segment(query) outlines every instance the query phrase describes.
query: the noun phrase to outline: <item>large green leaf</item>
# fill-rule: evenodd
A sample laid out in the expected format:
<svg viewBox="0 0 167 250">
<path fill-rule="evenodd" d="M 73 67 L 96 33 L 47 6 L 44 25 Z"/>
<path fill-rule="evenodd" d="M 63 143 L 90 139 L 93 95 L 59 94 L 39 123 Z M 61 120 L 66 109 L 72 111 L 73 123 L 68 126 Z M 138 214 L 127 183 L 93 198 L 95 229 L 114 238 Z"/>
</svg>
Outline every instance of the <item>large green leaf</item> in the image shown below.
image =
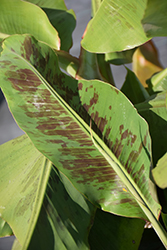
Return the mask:
<svg viewBox="0 0 167 250">
<path fill-rule="evenodd" d="M 42 9 L 44 10 L 48 17 L 51 23 L 55 28 L 58 31 L 61 42 L 61 50 L 63 50 L 67 51 L 71 48 L 72 44 L 72 32 L 73 32 L 76 25 L 76 18 L 75 14 L 73 10 L 67 10 L 51 9 L 46 8 Z"/>
<path fill-rule="evenodd" d="M 166 36 L 167 34 L 166 28 L 167 26 L 166 11 L 167 13 L 167 1 L 165 0 L 161 0 L 161 2 L 160 2 L 157 0 L 148 0 L 147 7 L 142 21 L 143 27 L 148 37 L 153 36 L 151 37 L 160 36 Z"/>
<path fill-rule="evenodd" d="M 95 206 L 94 206 L 76 190 L 69 180 L 60 173 L 53 167 L 49 180 L 45 196 L 43 203 L 35 229 L 32 239 L 28 248 L 29 250 L 36 249 L 44 250 L 48 249 L 52 249 L 57 250 L 57 249 L 68 250 L 76 250 L 80 249 L 87 250 L 91 248 L 89 248 L 88 239 L 89 231 L 93 221 L 94 214 L 96 210 Z"/>
<path fill-rule="evenodd" d="M 141 44 L 147 41 L 151 37 L 147 37 L 144 31 L 142 26 L 141 21 L 143 17 L 147 2 L 146 0 L 141 0 L 137 1 L 131 0 L 120 0 L 116 1 L 114 0 L 103 0 L 95 16 L 90 22 L 88 26 L 87 32 L 85 36 L 82 41 L 82 46 L 87 50 L 93 52 L 103 53 L 119 51 L 126 50 L 136 47 Z"/>
<path fill-rule="evenodd" d="M 42 8 L 54 9 L 63 10 L 67 10 L 66 6 L 64 2 L 64 0 L 46 0 L 48 1 L 44 0 L 26 0 L 26 2 L 29 2 L 37 5 Z"/>
<path fill-rule="evenodd" d="M 26 33 L 30 34 L 34 36 L 39 40 L 44 42 L 48 44 L 52 47 L 56 49 L 60 49 L 60 40 L 57 32 L 51 24 L 48 19 L 45 13 L 37 6 L 33 4 L 19 0 L 0 0 L 0 24 L 1 22 L 0 31 L 0 37 L 3 38 L 13 34 L 22 34 Z"/>
<path fill-rule="evenodd" d="M 0 191 L 0 213 L 2 218 L 7 221 L 16 236 L 21 244 L 24 244 L 25 240 L 29 241 L 36 223 L 41 206 L 48 178 L 52 164 L 47 160 L 45 158 L 33 145 L 26 135 L 17 138 L 0 146 L 1 155 L 0 156 L 0 170 L 1 174 Z"/>
<path fill-rule="evenodd" d="M 92 81 L 80 80 L 78 84 L 79 96 L 77 92 L 77 81 L 65 75 L 59 70 L 56 55 L 48 46 L 37 41 L 33 38 L 28 36 L 14 36 L 5 40 L 0 60 L 1 64 L 0 76 L 1 80 L 1 86 L 7 98 L 9 106 L 16 120 L 23 130 L 25 130 L 36 147 L 49 159 L 55 164 L 57 168 L 67 176 L 77 189 L 81 191 L 93 203 L 99 205 L 104 209 L 113 213 L 134 217 L 149 218 L 155 227 L 157 227 L 157 221 L 160 211 L 160 207 L 151 196 L 149 187 L 150 183 L 149 176 L 151 161 L 150 147 L 151 143 L 147 125 L 124 95 L 115 88 L 108 84 L 98 81 Z M 83 105 L 98 128 L 97 135 L 93 130 L 94 124 L 87 125 L 84 121 L 75 111 L 80 111 L 79 94 Z M 101 131 L 104 141 L 98 136 Z M 26 51 L 29 44 L 33 49 Z M 54 88 L 43 78 L 44 75 Z M 81 106 L 81 116 L 84 114 Z M 161 230 L 158 224 L 157 231 Z M 50 71 L 53 66 L 55 71 Z M 156 197 L 155 191 L 151 190 Z M 164 243 L 167 238 L 163 238 Z M 72 109 L 68 104 L 72 105 Z"/>
<path fill-rule="evenodd" d="M 159 0 L 141 0 L 137 1 L 131 0 L 103 0 L 100 6 L 93 19 L 89 23 L 87 32 L 82 42 L 82 46 L 87 50 L 91 52 L 105 53 L 126 50 L 136 47 L 146 42 L 151 38 L 155 36 L 166 36 L 167 34 L 166 27 L 167 23 L 166 18 L 167 4 L 166 0 L 162 0 L 160 5 Z"/>
<path fill-rule="evenodd" d="M 10 224 L 18 240 L 18 242 L 14 248 L 25 249 L 47 249 L 71 249 L 89 249 L 88 240 L 89 231 L 96 208 L 76 190 L 66 177 L 59 173 L 55 167 L 49 166 L 49 161 L 41 154 L 36 149 L 26 135 L 24 135 L 7 143 L 1 147 L 2 156 L 0 157 L 1 163 L 1 172 L 3 179 L 1 182 L 0 190 L 0 202 L 1 216 L 5 218 Z M 40 178 L 42 166 L 44 161 L 46 162 L 45 166 L 46 170 L 43 174 L 43 178 Z M 7 230 L 6 225 L 3 229 L 4 234 Z M 3 193 L 7 193 L 5 198 Z M 50 173 L 50 167 L 52 168 Z"/>
<path fill-rule="evenodd" d="M 34 3 L 43 9 L 47 15 L 50 21 L 53 26 L 58 31 L 60 39 L 61 39 L 61 50 L 63 50 L 68 51 L 72 45 L 72 33 L 76 25 L 76 19 L 75 14 L 73 10 L 67 10 L 67 8 L 64 2 L 64 0 L 51 0 L 47 1 L 43 0 L 25 0 L 28 2 Z"/>
</svg>

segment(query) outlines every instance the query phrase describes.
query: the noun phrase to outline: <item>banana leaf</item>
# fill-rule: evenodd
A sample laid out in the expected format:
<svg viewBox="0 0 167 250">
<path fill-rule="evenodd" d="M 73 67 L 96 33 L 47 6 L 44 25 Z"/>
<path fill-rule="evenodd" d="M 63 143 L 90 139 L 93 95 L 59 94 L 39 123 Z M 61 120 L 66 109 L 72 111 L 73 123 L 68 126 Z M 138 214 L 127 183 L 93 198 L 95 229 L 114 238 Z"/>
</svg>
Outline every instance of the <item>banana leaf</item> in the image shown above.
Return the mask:
<svg viewBox="0 0 167 250">
<path fill-rule="evenodd" d="M 1 87 L 8 101 L 9 106 L 20 127 L 25 131 L 33 142 L 36 148 L 45 156 L 72 182 L 75 187 L 95 205 L 106 211 L 116 214 L 124 216 L 143 218 L 145 220 L 150 220 L 165 245 L 166 239 L 165 233 L 158 221 L 161 208 L 157 201 L 155 189 L 149 178 L 149 174 L 151 165 L 151 142 L 146 122 L 140 117 L 130 102 L 120 91 L 108 84 L 97 80 L 91 81 L 81 80 L 77 81 L 63 74 L 59 69 L 56 55 L 52 49 L 45 44 L 39 42 L 32 37 L 26 35 L 22 36 L 16 35 L 6 39 L 3 44 L 3 49 L 0 59 L 1 64 L 0 73 Z M 84 117 L 84 110 L 88 113 L 89 117 Z"/>
<path fill-rule="evenodd" d="M 0 187 L 0 212 L 2 217 L 10 224 L 17 239 L 17 243 L 14 244 L 14 249 L 47 249 L 89 249 L 88 238 L 89 231 L 96 208 L 76 190 L 66 177 L 62 176 L 49 160 L 46 159 L 34 146 L 27 136 L 28 135 L 24 135 L 0 146 L 1 152 L 1 162 L 0 169 L 2 177 Z"/>
<path fill-rule="evenodd" d="M 131 0 L 103 0 L 98 10 L 93 19 L 89 22 L 87 32 L 84 38 L 81 43 L 83 48 L 91 52 L 104 53 L 115 52 L 132 49 L 148 41 L 153 37 L 158 36 L 166 36 L 167 34 L 166 27 L 167 23 L 166 18 L 167 4 L 166 0 L 162 0 L 160 5 L 158 0 L 141 0 L 137 1 Z"/>
<path fill-rule="evenodd" d="M 156 183 L 159 187 L 163 189 L 163 188 L 167 188 L 167 178 L 166 180 L 167 172 L 167 152 L 158 162 L 156 166 L 152 171 L 153 176 Z"/>
<path fill-rule="evenodd" d="M 56 49 L 60 49 L 60 40 L 58 34 L 56 30 L 51 24 L 48 19 L 48 18 L 44 12 L 37 6 L 33 4 L 24 1 L 16 0 L 11 0 L 7 1 L 3 0 L 0 0 L 0 24 L 1 22 L 0 31 L 0 38 L 4 38 L 10 35 L 15 34 L 22 34 L 26 33 L 30 34 L 34 36 L 39 40 L 44 42 L 48 44 L 52 47 Z"/>
</svg>

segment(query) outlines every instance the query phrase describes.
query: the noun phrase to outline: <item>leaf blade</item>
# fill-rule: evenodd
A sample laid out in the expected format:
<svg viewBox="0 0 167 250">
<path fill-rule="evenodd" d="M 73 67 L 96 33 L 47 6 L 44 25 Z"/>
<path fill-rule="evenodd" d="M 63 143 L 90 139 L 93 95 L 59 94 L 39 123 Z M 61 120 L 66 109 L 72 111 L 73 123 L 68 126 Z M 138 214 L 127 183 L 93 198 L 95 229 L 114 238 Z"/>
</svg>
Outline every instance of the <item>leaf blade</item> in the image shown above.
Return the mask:
<svg viewBox="0 0 167 250">
<path fill-rule="evenodd" d="M 62 99 L 36 69 L 22 57 L 16 56 L 16 52 L 11 53 L 11 45 L 7 43 L 8 38 L 6 41 L 6 54 L 2 52 L 1 61 L 2 65 L 7 62 L 4 60 L 10 53 L 10 63 L 18 66 L 19 70 L 15 68 L 14 71 L 7 69 L 6 79 L 4 79 L 3 66 L 2 67 L 2 87 L 8 98 L 9 105 L 19 124 L 27 133 L 33 141 L 34 145 L 56 165 L 73 183 L 83 194 L 95 204 L 102 207 L 106 210 L 118 214 L 129 216 L 135 216 L 147 219 L 138 204 L 135 197 L 132 196 L 130 192 L 126 192 L 126 186 L 120 179 L 118 172 L 122 171 L 123 175 L 128 176 L 127 170 L 122 167 L 123 163 L 120 163 L 120 151 L 122 146 L 117 143 L 114 150 L 114 154 L 97 135 L 93 132 L 93 139 L 99 142 L 100 147 L 104 147 L 109 156 L 105 157 L 100 150 L 96 148 L 90 135 L 91 128 L 78 115 L 74 110 L 77 110 L 73 104 L 74 111 L 66 101 Z M 94 91 L 91 86 L 98 86 L 98 91 L 104 91 L 103 88 L 113 96 L 116 95 L 116 99 L 119 103 L 118 93 L 123 103 L 128 106 L 131 111 L 140 122 L 139 123 L 146 133 L 143 137 L 139 132 L 139 140 L 137 146 L 137 151 L 132 150 L 130 154 L 126 154 L 127 168 L 134 164 L 139 155 L 134 152 L 138 152 L 143 154 L 146 161 L 147 170 L 141 165 L 137 170 L 136 177 L 137 185 L 142 185 L 140 178 L 146 170 L 147 180 L 149 182 L 149 176 L 150 156 L 145 152 L 145 146 L 150 153 L 149 143 L 150 145 L 150 140 L 145 122 L 139 117 L 134 109 L 127 99 L 116 89 L 109 85 L 99 81 L 88 82 L 81 79 L 78 85 L 80 94 L 82 92 L 87 93 L 86 88 Z M 120 125 L 120 128 L 114 127 L 118 133 L 120 138 L 126 138 L 130 149 L 136 140 L 135 133 L 129 132 Z M 102 114 L 102 119 L 89 114 L 103 134 L 106 123 Z M 6 84 L 3 84 L 6 80 L 15 93 L 15 97 L 19 99 L 19 105 L 13 105 L 13 96 L 11 100 L 9 87 L 6 90 Z M 55 66 L 55 72 L 57 83 L 66 84 L 58 79 L 66 78 Z M 49 57 L 53 59 L 53 52 L 45 45 L 42 46 L 43 57 L 46 56 L 45 51 L 50 51 Z M 96 103 L 93 91 L 87 100 L 90 106 Z M 32 39 L 32 43 L 38 48 L 38 43 L 34 39 L 22 36 L 18 39 L 30 41 Z M 61 88 L 57 87 L 61 95 L 66 97 L 70 104 L 73 100 L 66 96 L 66 92 L 62 92 Z M 113 162 L 115 169 L 113 170 L 107 161 L 110 157 L 109 162 Z M 160 216 L 157 213 L 156 202 L 154 210 L 156 217 Z M 74 96 L 76 101 L 78 93 L 73 91 Z M 81 100 L 84 104 L 83 98 L 87 95 L 81 95 Z M 12 37 L 12 46 L 14 46 L 14 40 Z M 68 91 L 73 89 L 68 86 Z M 73 84 L 78 83 L 74 79 Z M 115 191 L 111 195 L 111 189 Z M 108 130 L 108 137 L 111 130 Z M 50 65 L 49 60 L 46 65 Z M 41 59 L 38 53 L 39 61 Z M 26 52 L 24 57 L 27 58 Z M 134 179 L 135 171 L 132 179 Z M 132 182 L 136 186 L 135 181 Z M 49 74 L 48 79 L 51 79 Z M 124 107 L 123 112 L 126 112 Z M 78 106 L 80 105 L 78 99 Z M 32 57 L 31 62 L 33 63 Z"/>
<path fill-rule="evenodd" d="M 33 4 L 26 2 L 18 0 L 8 0 L 10 1 L 1 0 L 0 17 L 1 26 L 0 31 L 0 37 L 2 37 L 3 38 L 13 34 L 20 34 L 29 33 L 34 36 L 39 40 L 44 42 L 48 44 L 52 47 L 56 49 L 60 49 L 60 43 L 57 31 L 54 28 L 50 23 L 47 17 L 43 11 L 37 6 Z M 15 9 L 15 11 L 12 10 Z"/>
</svg>

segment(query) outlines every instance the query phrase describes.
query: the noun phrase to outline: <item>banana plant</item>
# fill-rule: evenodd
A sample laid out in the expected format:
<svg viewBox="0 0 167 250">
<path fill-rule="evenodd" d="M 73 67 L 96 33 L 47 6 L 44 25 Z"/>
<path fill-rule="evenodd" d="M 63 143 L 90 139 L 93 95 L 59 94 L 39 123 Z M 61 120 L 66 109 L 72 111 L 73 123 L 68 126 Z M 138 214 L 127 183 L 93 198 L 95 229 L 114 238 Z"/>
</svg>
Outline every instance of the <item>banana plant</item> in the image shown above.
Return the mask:
<svg viewBox="0 0 167 250">
<path fill-rule="evenodd" d="M 0 0 L 0 42 L 0 85 L 14 119 L 25 134 L 0 146 L 0 237 L 16 235 L 12 250 L 48 250 L 84 250 L 119 249 L 142 250 L 167 249 L 167 195 L 166 191 L 167 183 L 165 178 L 166 170 L 167 137 L 165 132 L 167 127 L 166 88 L 167 71 L 161 67 L 156 49 L 150 39 L 156 36 L 167 36 L 165 11 L 167 4 L 164 0 L 157 9 L 157 0 L 144 1 L 124 0 L 92 0 L 92 18 L 85 29 L 81 43 L 80 58 L 73 57 L 69 52 L 72 45 L 72 33 L 76 24 L 74 10 L 68 10 L 63 0 L 56 1 L 52 0 L 44 1 Z M 114 80 L 111 69 L 112 64 L 123 65 L 130 62 L 135 66 L 134 72 L 126 67 L 127 75 L 121 90 L 117 89 L 117 84 Z M 147 74 L 143 71 L 140 62 L 141 58 L 146 63 Z M 140 73 L 144 80 L 140 81 Z M 151 78 L 147 79 L 148 74 Z"/>
</svg>

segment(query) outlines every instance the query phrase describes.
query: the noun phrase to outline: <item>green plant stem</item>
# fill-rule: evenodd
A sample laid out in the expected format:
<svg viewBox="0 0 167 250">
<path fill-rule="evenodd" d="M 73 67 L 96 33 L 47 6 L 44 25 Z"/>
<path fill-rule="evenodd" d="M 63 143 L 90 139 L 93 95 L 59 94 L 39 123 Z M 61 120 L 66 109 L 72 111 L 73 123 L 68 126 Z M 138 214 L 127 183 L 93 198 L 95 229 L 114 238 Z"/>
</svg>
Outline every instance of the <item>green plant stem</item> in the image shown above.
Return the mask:
<svg viewBox="0 0 167 250">
<path fill-rule="evenodd" d="M 75 76 L 78 70 L 79 66 L 79 62 L 78 58 L 75 57 L 69 54 L 68 52 L 59 50 L 54 50 L 58 57 L 59 63 L 60 68 L 61 68 L 73 77 L 75 78 Z"/>
<path fill-rule="evenodd" d="M 109 63 L 105 61 L 105 55 L 103 54 L 97 54 L 98 67 L 99 67 L 100 72 L 104 79 L 103 80 L 108 82 L 109 83 L 114 86 L 116 86 L 114 80 L 112 73 L 111 68 Z"/>
</svg>

